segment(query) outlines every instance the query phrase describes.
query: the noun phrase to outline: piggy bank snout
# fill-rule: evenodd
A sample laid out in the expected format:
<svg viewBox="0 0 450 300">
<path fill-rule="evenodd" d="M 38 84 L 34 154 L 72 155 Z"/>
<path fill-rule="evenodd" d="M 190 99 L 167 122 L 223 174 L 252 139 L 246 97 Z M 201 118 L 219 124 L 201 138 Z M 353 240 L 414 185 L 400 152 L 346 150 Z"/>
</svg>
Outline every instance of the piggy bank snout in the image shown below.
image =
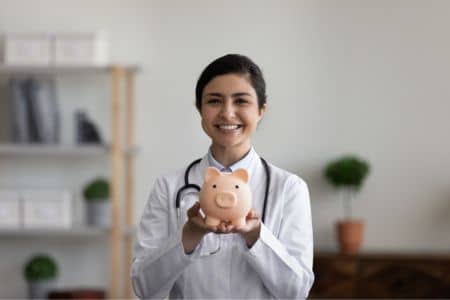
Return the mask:
<svg viewBox="0 0 450 300">
<path fill-rule="evenodd" d="M 216 196 L 215 201 L 218 206 L 222 208 L 231 208 L 237 205 L 237 198 L 235 194 L 231 192 L 225 191 L 222 192 L 218 193 Z"/>
</svg>

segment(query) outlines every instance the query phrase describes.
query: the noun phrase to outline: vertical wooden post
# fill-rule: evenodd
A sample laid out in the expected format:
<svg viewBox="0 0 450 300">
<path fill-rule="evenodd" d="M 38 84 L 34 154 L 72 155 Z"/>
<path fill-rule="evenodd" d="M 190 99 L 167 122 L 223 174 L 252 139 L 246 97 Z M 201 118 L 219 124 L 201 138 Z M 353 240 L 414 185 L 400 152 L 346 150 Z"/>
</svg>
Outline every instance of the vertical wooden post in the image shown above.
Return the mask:
<svg viewBox="0 0 450 300">
<path fill-rule="evenodd" d="M 120 280 L 122 256 L 122 243 L 121 222 L 120 213 L 121 185 L 123 156 L 121 142 L 121 109 L 120 105 L 121 91 L 121 82 L 123 71 L 119 66 L 113 66 L 111 71 L 112 75 L 112 125 L 112 135 L 111 156 L 112 165 L 111 194 L 111 199 L 112 221 L 110 237 L 110 260 L 111 268 L 109 294 L 107 298 L 121 298 L 121 282 Z"/>
<path fill-rule="evenodd" d="M 134 153 L 131 152 L 134 151 L 134 104 L 134 75 L 133 70 L 127 70 L 126 75 L 126 144 L 128 152 L 125 158 L 125 202 L 126 200 L 125 218 L 126 228 L 131 230 L 134 226 L 134 185 L 133 187 L 134 179 Z M 126 289 L 125 296 L 128 299 L 134 298 L 134 294 L 132 289 L 130 275 L 133 253 L 133 235 L 129 231 L 125 237 L 125 265 L 124 280 Z"/>
</svg>

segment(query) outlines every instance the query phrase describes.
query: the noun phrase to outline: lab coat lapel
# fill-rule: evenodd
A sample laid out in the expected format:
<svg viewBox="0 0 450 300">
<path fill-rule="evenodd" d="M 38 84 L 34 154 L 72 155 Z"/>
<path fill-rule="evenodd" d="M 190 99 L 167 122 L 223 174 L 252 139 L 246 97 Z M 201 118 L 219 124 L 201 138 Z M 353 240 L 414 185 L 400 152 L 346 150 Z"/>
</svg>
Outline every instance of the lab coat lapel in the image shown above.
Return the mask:
<svg viewBox="0 0 450 300">
<path fill-rule="evenodd" d="M 189 182 L 192 183 L 196 184 L 201 187 L 203 185 L 204 179 L 204 175 L 209 164 L 208 162 L 207 155 L 205 155 L 202 159 L 198 165 L 193 168 L 189 177 Z"/>
</svg>

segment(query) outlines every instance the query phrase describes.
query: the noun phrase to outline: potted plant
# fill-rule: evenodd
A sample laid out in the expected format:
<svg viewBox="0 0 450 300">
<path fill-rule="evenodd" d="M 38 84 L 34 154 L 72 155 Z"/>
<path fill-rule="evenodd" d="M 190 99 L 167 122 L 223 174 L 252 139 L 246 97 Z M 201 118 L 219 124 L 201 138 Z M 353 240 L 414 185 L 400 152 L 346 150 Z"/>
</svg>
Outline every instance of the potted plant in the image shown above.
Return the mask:
<svg viewBox="0 0 450 300">
<path fill-rule="evenodd" d="M 108 180 L 102 177 L 98 177 L 89 182 L 83 189 L 83 193 L 86 203 L 86 209 L 87 223 L 90 225 L 105 228 L 109 227 L 111 223 L 111 211 L 109 198 L 110 196 L 110 188 Z"/>
<path fill-rule="evenodd" d="M 29 297 L 32 299 L 43 299 L 47 298 L 48 292 L 54 287 L 58 273 L 58 266 L 54 259 L 48 255 L 44 254 L 36 254 L 25 264 L 24 271 L 24 277 L 28 283 L 29 291 Z"/>
<path fill-rule="evenodd" d="M 327 164 L 324 174 L 328 181 L 336 187 L 340 192 L 344 207 L 345 215 L 344 219 L 338 221 L 336 225 L 337 234 L 341 252 L 345 254 L 356 254 L 361 246 L 363 238 L 364 224 L 363 220 L 353 218 L 352 211 L 352 202 L 356 194 L 361 188 L 364 181 L 370 170 L 369 163 L 354 155 L 347 155 L 332 161 Z"/>
</svg>

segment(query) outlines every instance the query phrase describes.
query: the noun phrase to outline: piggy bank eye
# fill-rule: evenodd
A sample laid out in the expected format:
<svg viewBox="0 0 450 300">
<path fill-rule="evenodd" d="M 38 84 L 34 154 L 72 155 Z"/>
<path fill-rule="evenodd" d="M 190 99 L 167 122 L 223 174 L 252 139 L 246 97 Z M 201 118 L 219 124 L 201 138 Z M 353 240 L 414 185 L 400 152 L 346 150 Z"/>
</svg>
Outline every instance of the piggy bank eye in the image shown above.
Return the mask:
<svg viewBox="0 0 450 300">
<path fill-rule="evenodd" d="M 238 189 L 240 187 L 237 185 L 235 185 L 235 188 Z"/>
<path fill-rule="evenodd" d="M 216 185 L 214 183 L 213 188 L 216 188 Z"/>
</svg>

